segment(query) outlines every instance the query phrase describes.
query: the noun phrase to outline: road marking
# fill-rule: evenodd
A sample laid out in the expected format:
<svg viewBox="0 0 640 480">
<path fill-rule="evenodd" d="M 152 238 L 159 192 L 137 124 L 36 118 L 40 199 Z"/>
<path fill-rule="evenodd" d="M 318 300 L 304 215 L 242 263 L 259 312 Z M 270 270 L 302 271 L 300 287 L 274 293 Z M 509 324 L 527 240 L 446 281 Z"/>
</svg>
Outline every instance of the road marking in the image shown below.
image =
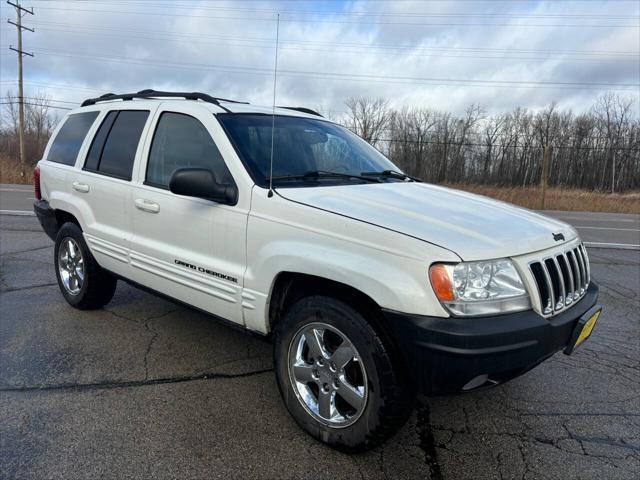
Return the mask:
<svg viewBox="0 0 640 480">
<path fill-rule="evenodd" d="M 35 213 L 31 211 L 8 210 L 0 210 L 0 215 L 4 215 L 25 216 L 35 216 Z"/>
<path fill-rule="evenodd" d="M 593 248 L 608 248 L 615 249 L 636 250 L 640 250 L 640 245 L 628 244 L 611 243 L 589 242 L 583 242 L 586 247 Z"/>
<path fill-rule="evenodd" d="M 4 188 L 0 188 L 0 191 L 3 192 L 21 192 L 32 193 L 33 191 L 33 189 L 22 189 Z"/>
<path fill-rule="evenodd" d="M 594 217 L 582 216 L 584 217 L 566 216 L 550 216 L 553 218 L 563 220 L 568 220 L 591 221 L 613 222 L 630 223 L 636 223 L 640 222 L 640 219 L 620 219 L 612 218 Z M 633 214 L 624 214 L 627 215 L 635 215 Z"/>
<path fill-rule="evenodd" d="M 578 226 L 574 225 L 574 228 L 581 229 L 587 229 L 606 230 L 623 231 L 640 232 L 640 229 L 635 229 L 617 228 L 603 227 L 583 226 Z"/>
</svg>

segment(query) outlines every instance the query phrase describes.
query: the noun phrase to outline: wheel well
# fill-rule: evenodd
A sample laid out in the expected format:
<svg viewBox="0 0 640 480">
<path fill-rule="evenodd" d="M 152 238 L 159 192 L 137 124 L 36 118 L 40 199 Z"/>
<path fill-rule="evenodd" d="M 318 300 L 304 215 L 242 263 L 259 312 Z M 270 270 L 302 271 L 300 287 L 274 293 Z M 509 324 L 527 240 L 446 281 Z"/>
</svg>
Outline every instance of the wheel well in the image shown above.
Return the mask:
<svg viewBox="0 0 640 480">
<path fill-rule="evenodd" d="M 289 307 L 302 298 L 314 295 L 325 295 L 339 299 L 349 304 L 362 313 L 375 318 L 374 322 L 378 324 L 382 316 L 380 307 L 372 298 L 360 291 L 348 285 L 321 277 L 305 274 L 290 272 L 282 272 L 277 277 L 271 295 L 269 305 L 269 331 L 272 332 L 280 319 Z"/>
<path fill-rule="evenodd" d="M 278 323 L 289 307 L 302 298 L 314 295 L 324 295 L 336 298 L 348 304 L 360 312 L 383 339 L 392 356 L 399 367 L 404 380 L 409 386 L 408 373 L 408 366 L 395 337 L 384 318 L 381 307 L 369 296 L 351 286 L 324 278 L 311 275 L 289 272 L 282 272 L 277 276 L 269 302 L 269 335 L 272 334 Z"/>
<path fill-rule="evenodd" d="M 58 225 L 58 230 L 65 223 L 70 222 L 75 224 L 81 228 L 80 224 L 76 217 L 70 213 L 63 210 L 55 209 L 55 215 Z"/>
</svg>

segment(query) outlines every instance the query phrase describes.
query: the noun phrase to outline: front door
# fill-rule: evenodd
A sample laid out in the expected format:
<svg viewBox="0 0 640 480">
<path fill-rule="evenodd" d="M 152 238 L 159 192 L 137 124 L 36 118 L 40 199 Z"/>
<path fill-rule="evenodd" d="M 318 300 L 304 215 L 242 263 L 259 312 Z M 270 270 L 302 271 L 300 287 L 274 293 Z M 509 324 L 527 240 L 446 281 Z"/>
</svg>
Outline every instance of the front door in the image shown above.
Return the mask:
<svg viewBox="0 0 640 480">
<path fill-rule="evenodd" d="M 171 193 L 168 188 L 170 177 L 175 169 L 183 167 L 209 168 L 221 183 L 235 182 L 214 140 L 210 124 L 214 121 L 212 114 L 174 104 L 170 110 L 160 108 L 152 126 L 153 134 L 143 154 L 138 180 L 134 185 L 132 199 L 134 233 L 131 246 L 131 263 L 132 279 L 150 288 L 231 321 L 242 323 L 241 295 L 242 277 L 245 267 L 245 239 L 247 211 L 235 206 L 223 205 L 204 199 L 181 196 Z"/>
</svg>

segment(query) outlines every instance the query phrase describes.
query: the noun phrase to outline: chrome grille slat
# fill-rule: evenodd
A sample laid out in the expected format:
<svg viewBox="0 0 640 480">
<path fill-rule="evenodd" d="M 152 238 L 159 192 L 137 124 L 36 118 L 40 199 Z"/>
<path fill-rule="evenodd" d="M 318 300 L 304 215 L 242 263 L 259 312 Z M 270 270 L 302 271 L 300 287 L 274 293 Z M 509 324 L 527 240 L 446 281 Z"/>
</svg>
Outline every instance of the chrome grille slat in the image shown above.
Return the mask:
<svg viewBox="0 0 640 480">
<path fill-rule="evenodd" d="M 554 290 L 549 272 L 546 266 L 545 262 L 541 262 L 542 269 L 546 280 L 546 283 L 549 294 L 549 302 L 544 310 L 547 311 L 548 309 L 548 313 L 552 313 L 555 307 L 556 303 L 555 295 Z"/>
<path fill-rule="evenodd" d="M 576 248 L 574 251 L 579 261 L 579 263 L 581 270 L 581 288 L 585 290 L 585 286 L 588 282 L 587 283 L 587 278 L 586 267 L 584 263 L 584 259 L 582 254 L 580 248 Z"/>
<path fill-rule="evenodd" d="M 586 281 L 585 288 L 586 288 L 590 282 L 590 267 L 589 258 L 585 247 L 584 244 L 581 244 L 580 247 L 584 258 L 584 262 L 586 267 L 587 277 L 587 283 Z"/>
<path fill-rule="evenodd" d="M 579 298 L 580 294 L 581 286 L 580 271 L 574 254 L 571 250 L 566 252 L 566 256 L 569 263 L 569 267 L 572 273 L 573 287 L 573 295 L 575 299 Z"/>
<path fill-rule="evenodd" d="M 556 269 L 556 273 L 559 279 L 560 296 L 555 306 L 555 310 L 561 310 L 565 306 L 566 292 L 566 288 L 565 283 L 564 276 L 560 267 L 560 265 L 556 256 L 552 258 L 553 265 L 554 264 Z"/>
<path fill-rule="evenodd" d="M 575 290 L 572 267 L 569 262 L 568 256 L 566 252 L 564 252 L 556 257 L 561 259 L 565 267 L 567 275 L 567 278 L 565 278 L 566 293 L 565 302 L 566 305 L 570 305 L 574 299 Z"/>
<path fill-rule="evenodd" d="M 550 317 L 568 308 L 577 302 L 586 292 L 590 279 L 590 269 L 586 252 L 585 245 L 581 244 L 569 250 L 562 250 L 528 264 L 533 275 L 540 299 L 540 310 L 545 317 Z"/>
</svg>

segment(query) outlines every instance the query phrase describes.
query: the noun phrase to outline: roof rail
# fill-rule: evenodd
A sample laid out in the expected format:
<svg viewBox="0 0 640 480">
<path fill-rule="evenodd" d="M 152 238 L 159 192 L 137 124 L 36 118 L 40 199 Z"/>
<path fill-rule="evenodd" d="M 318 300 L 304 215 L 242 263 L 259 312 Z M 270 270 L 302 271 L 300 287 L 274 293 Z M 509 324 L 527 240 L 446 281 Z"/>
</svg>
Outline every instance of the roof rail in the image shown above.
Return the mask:
<svg viewBox="0 0 640 480">
<path fill-rule="evenodd" d="M 213 97 L 207 94 L 198 92 L 177 92 L 157 91 L 150 89 L 146 89 L 135 93 L 118 94 L 108 93 L 100 96 L 96 98 L 92 98 L 84 100 L 81 105 L 82 107 L 97 104 L 95 103 L 106 101 L 116 100 L 120 99 L 124 101 L 131 100 L 136 98 L 141 99 L 147 99 L 160 97 L 171 98 L 184 98 L 188 100 L 201 100 L 218 106 L 229 112 L 220 102 L 248 104 L 248 102 L 244 102 L 220 98 Z"/>
<path fill-rule="evenodd" d="M 278 108 L 281 108 L 296 111 L 313 115 L 318 116 L 324 118 L 321 114 L 314 110 L 304 107 L 294 107 L 282 106 L 278 106 Z"/>
</svg>

